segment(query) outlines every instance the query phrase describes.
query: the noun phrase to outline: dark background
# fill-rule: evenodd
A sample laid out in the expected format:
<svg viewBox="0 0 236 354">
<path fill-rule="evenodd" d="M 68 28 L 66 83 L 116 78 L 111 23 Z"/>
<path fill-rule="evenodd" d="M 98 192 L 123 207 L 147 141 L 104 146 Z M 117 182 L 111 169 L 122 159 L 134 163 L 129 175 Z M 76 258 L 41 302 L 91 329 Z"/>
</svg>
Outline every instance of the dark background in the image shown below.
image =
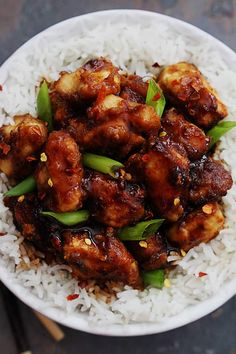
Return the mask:
<svg viewBox="0 0 236 354">
<path fill-rule="evenodd" d="M 37 33 L 51 25 L 70 17 L 98 10 L 121 8 L 128 8 L 150 10 L 166 14 L 189 22 L 205 30 L 229 45 L 232 49 L 236 50 L 236 0 L 127 0 L 0 0 L 0 64 L 23 43 Z M 56 344 L 34 316 L 30 309 L 24 305 L 20 304 L 21 311 L 33 354 L 148 354 L 236 354 L 236 296 L 232 300 L 212 314 L 194 323 L 176 330 L 162 334 L 142 337 L 124 338 L 100 337 L 64 328 L 66 336 L 62 342 Z M 17 354 L 8 319 L 0 295 L 0 354 Z"/>
</svg>

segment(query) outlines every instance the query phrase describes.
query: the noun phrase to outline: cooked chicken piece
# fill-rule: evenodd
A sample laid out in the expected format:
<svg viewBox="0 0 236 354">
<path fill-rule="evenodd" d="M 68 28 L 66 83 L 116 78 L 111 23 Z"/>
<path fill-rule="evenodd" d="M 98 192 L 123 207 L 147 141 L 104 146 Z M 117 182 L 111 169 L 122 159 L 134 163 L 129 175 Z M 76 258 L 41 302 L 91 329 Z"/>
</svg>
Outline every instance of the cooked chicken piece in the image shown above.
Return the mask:
<svg viewBox="0 0 236 354">
<path fill-rule="evenodd" d="M 109 95 L 98 100 L 88 111 L 88 119 L 71 119 L 69 120 L 67 129 L 77 142 L 81 148 L 89 151 L 106 155 L 121 159 L 140 148 L 145 141 L 146 136 L 157 133 L 160 126 L 160 119 L 156 114 L 153 108 L 145 105 L 127 101 L 115 95 Z"/>
<path fill-rule="evenodd" d="M 17 228 L 26 239 L 30 241 L 34 241 L 38 246 L 43 244 L 48 236 L 47 227 L 40 216 L 40 212 L 41 208 L 40 207 L 39 202 L 35 194 L 29 193 L 31 194 L 27 194 L 23 197 L 6 197 L 4 200 L 4 204 L 10 209 L 13 214 L 14 220 L 14 224 L 15 222 Z"/>
<path fill-rule="evenodd" d="M 199 128 L 195 125 L 185 120 L 184 116 L 178 112 L 175 108 L 170 108 L 172 109 L 167 110 L 163 116 L 161 122 L 164 129 L 175 142 L 183 145 L 185 149 L 190 160 L 195 160 L 201 158 L 203 154 L 207 152 L 209 146 L 210 138 L 206 136 L 204 132 Z"/>
<path fill-rule="evenodd" d="M 147 95 L 148 83 L 143 81 L 143 80 L 140 76 L 134 75 L 122 75 L 121 78 L 121 91 L 120 96 L 125 99 L 127 100 L 136 102 L 141 103 L 145 103 L 146 95 Z"/>
<path fill-rule="evenodd" d="M 29 113 L 28 115 L 16 116 L 14 118 L 14 125 L 8 125 L 0 127 L 0 170 L 10 177 L 16 180 L 20 180 L 31 173 L 35 166 L 34 161 L 37 160 L 39 152 L 47 138 L 47 129 L 45 125 L 41 120 L 33 118 Z"/>
<path fill-rule="evenodd" d="M 220 205 L 215 202 L 213 203 L 209 203 L 187 214 L 177 222 L 172 225 L 167 232 L 167 236 L 169 240 L 178 246 L 185 251 L 187 251 L 193 247 L 203 242 L 207 243 L 212 239 L 217 236 L 220 231 L 223 227 L 224 223 L 224 217 Z"/>
<path fill-rule="evenodd" d="M 138 133 L 149 134 L 157 132 L 160 127 L 160 118 L 155 112 L 154 108 L 150 106 L 144 104 L 140 104 L 135 102 L 127 101 L 117 96 L 113 95 L 109 95 L 96 101 L 94 105 L 88 111 L 88 115 L 91 120 L 95 122 L 99 122 L 103 121 L 112 120 L 113 118 L 118 116 L 129 122 L 131 128 Z"/>
<path fill-rule="evenodd" d="M 116 158 L 120 159 L 128 155 L 132 151 L 134 151 L 141 147 L 145 140 L 143 137 L 131 131 L 128 123 L 124 120 L 117 117 L 117 118 L 110 121 L 105 122 L 99 125 L 92 128 L 89 128 L 87 123 L 81 120 L 77 119 L 73 119 L 69 120 L 67 130 L 74 138 L 82 149 L 96 153 L 102 154 Z"/>
<path fill-rule="evenodd" d="M 159 233 L 157 233 L 149 237 L 144 241 L 131 241 L 126 243 L 128 249 L 144 270 L 152 270 L 160 268 L 166 266 L 167 260 L 167 247 L 166 243 L 163 238 Z"/>
<path fill-rule="evenodd" d="M 71 101 L 84 100 L 88 100 L 95 99 L 101 92 L 105 95 L 113 93 L 114 94 L 118 94 L 120 90 L 120 76 L 118 73 L 119 69 L 114 66 L 110 61 L 104 58 L 100 58 L 98 59 L 90 60 L 82 67 L 71 73 L 65 72 L 61 73 L 59 80 L 55 82 L 53 87 L 53 91 L 58 93 L 62 97 L 66 99 Z"/>
<path fill-rule="evenodd" d="M 68 120 L 68 119 L 73 118 L 77 116 L 75 108 L 73 104 L 67 100 L 63 98 L 56 92 L 52 92 L 50 95 L 51 102 L 53 111 L 53 117 L 58 126 L 61 127 L 65 128 L 67 124 Z"/>
<path fill-rule="evenodd" d="M 227 191 L 231 188 L 233 183 L 232 178 L 229 172 L 224 168 L 223 164 L 219 161 L 215 161 L 211 158 L 204 156 L 202 159 L 191 164 L 190 174 L 191 176 L 190 194 L 189 198 L 192 203 L 196 204 L 200 204 L 205 203 L 209 201 L 216 201 L 221 199 L 221 197 L 226 195 Z"/>
<path fill-rule="evenodd" d="M 74 140 L 67 132 L 61 131 L 54 131 L 49 136 L 45 149 L 44 157 L 41 154 L 41 161 L 42 161 L 36 171 L 35 176 L 39 193 L 39 194 L 44 196 L 44 205 L 50 210 L 58 212 L 66 212 L 78 209 L 82 206 L 83 196 L 83 191 L 81 186 L 81 182 L 83 177 L 83 170 L 81 162 L 81 156 L 79 149 Z"/>
<path fill-rule="evenodd" d="M 74 275 L 81 279 L 94 279 L 103 283 L 108 280 L 112 280 L 125 283 L 134 287 L 139 288 L 141 285 L 141 280 L 137 263 L 120 240 L 115 237 L 114 231 L 112 228 L 93 230 L 85 227 L 74 231 L 66 230 L 65 229 L 63 234 L 64 242 L 63 253 L 64 251 L 64 258 L 72 268 Z"/>
<path fill-rule="evenodd" d="M 158 215 L 170 221 L 177 221 L 183 213 L 186 201 L 189 182 L 189 162 L 184 149 L 181 145 L 175 143 L 167 135 L 151 140 L 149 150 L 144 154 L 136 154 L 129 159 L 126 167 L 129 172 L 137 178 L 144 182 L 147 188 L 149 197 Z"/>
<path fill-rule="evenodd" d="M 145 210 L 144 209 L 144 189 L 137 185 L 122 181 L 118 181 L 106 175 L 96 172 L 91 172 L 85 182 L 85 187 L 90 205 L 90 210 L 94 218 L 98 221 L 106 225 L 119 228 L 134 223 L 143 218 Z"/>
<path fill-rule="evenodd" d="M 210 85 L 195 65 L 185 62 L 180 62 L 176 64 L 168 66 L 162 70 L 158 78 L 158 82 L 166 97 L 172 104 L 184 109 L 194 123 L 202 128 L 207 129 L 213 126 L 227 115 L 227 109 L 220 99 L 217 93 Z"/>
</svg>

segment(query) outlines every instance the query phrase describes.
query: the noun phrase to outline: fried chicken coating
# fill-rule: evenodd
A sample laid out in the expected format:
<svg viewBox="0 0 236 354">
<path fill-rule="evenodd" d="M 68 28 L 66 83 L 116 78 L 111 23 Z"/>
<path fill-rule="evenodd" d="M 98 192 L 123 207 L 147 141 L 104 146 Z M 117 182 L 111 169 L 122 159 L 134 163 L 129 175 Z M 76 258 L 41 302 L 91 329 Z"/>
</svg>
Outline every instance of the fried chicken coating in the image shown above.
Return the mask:
<svg viewBox="0 0 236 354">
<path fill-rule="evenodd" d="M 187 121 L 182 114 L 179 113 L 174 107 L 164 112 L 161 123 L 164 129 L 175 142 L 183 145 L 187 153 L 189 159 L 192 160 L 200 159 L 208 150 L 209 145 L 210 141 L 210 138 L 206 136 L 203 130 L 199 128 L 195 125 Z"/>
<path fill-rule="evenodd" d="M 227 108 L 220 99 L 217 93 L 210 85 L 195 65 L 185 62 L 179 62 L 179 63 L 165 67 L 161 72 L 158 79 L 158 83 L 162 89 L 164 94 L 169 101 L 174 105 L 185 111 L 196 125 L 205 129 L 209 129 L 222 119 L 227 116 Z"/>
<path fill-rule="evenodd" d="M 84 193 L 81 186 L 83 175 L 83 170 L 81 160 L 81 155 L 79 149 L 74 140 L 67 132 L 61 131 L 54 131 L 49 136 L 45 149 L 44 161 L 40 163 L 35 173 L 35 177 L 39 194 L 45 196 L 44 201 L 44 205 L 50 210 L 57 212 L 64 212 L 73 211 L 79 209 L 82 205 Z"/>
<path fill-rule="evenodd" d="M 86 179 L 85 186 L 89 203 L 89 208 L 91 211 L 93 218 L 103 224 L 118 228 L 135 223 L 143 218 L 145 212 L 144 207 L 144 199 L 145 195 L 144 190 L 140 186 L 123 181 L 118 181 L 104 174 L 96 172 L 90 172 Z"/>
<path fill-rule="evenodd" d="M 118 72 L 119 69 L 112 64 L 111 61 L 104 58 L 89 60 L 84 66 L 71 73 L 65 72 L 61 73 L 60 79 L 56 81 L 53 86 L 53 91 L 58 93 L 61 97 L 66 99 L 70 101 L 84 100 L 88 100 L 95 99 L 101 91 L 105 94 L 118 94 L 120 90 L 120 76 Z"/>
<path fill-rule="evenodd" d="M 190 164 L 185 151 L 182 146 L 172 141 L 167 134 L 166 135 L 151 140 L 149 148 L 145 154 L 136 154 L 130 157 L 126 165 L 127 170 L 137 179 L 143 181 L 147 189 L 148 195 L 158 215 L 170 221 L 175 221 L 179 219 L 183 213 L 186 202 L 188 188 L 190 180 L 189 175 L 189 168 Z"/>
<path fill-rule="evenodd" d="M 163 237 L 159 232 L 154 235 L 149 236 L 145 241 L 144 245 L 138 241 L 134 241 L 126 242 L 126 245 L 128 249 L 143 269 L 148 271 L 161 268 L 166 266 L 167 262 L 167 246 L 165 241 Z"/>
<path fill-rule="evenodd" d="M 217 201 L 227 194 L 227 191 L 231 188 L 233 183 L 232 178 L 229 172 L 225 169 L 223 165 L 220 161 L 216 161 L 209 157 L 209 159 L 205 155 L 202 159 L 191 164 L 191 182 L 189 196 L 190 202 L 197 205 L 205 203 L 209 201 Z"/>
<path fill-rule="evenodd" d="M 5 197 L 4 202 L 6 206 L 10 209 L 13 214 L 14 222 L 18 229 L 26 240 L 33 241 L 36 245 L 41 247 L 45 246 L 45 244 L 48 234 L 47 224 L 43 222 L 42 217 L 41 219 L 40 212 L 41 208 L 38 200 L 36 194 L 30 193 L 25 195 L 21 202 L 18 197 Z"/>
<path fill-rule="evenodd" d="M 140 76 L 136 75 L 122 75 L 121 78 L 121 90 L 120 97 L 124 98 L 126 100 L 135 102 L 140 103 L 145 103 L 146 95 L 147 95 L 148 83 L 143 81 L 143 80 Z"/>
<path fill-rule="evenodd" d="M 113 280 L 127 284 L 136 288 L 140 288 L 141 282 L 138 265 L 132 256 L 126 249 L 122 242 L 115 237 L 115 231 L 111 228 L 99 228 L 96 230 L 85 227 L 77 230 L 64 230 L 63 235 L 64 242 L 63 251 L 65 261 L 71 266 L 75 276 L 82 280 L 91 279 L 95 279 L 103 283 L 108 280 Z"/>
<path fill-rule="evenodd" d="M 224 223 L 224 216 L 222 212 L 222 209 L 218 203 L 214 202 L 213 203 L 209 203 L 183 216 L 179 221 L 175 223 L 168 229 L 166 234 L 168 238 L 171 242 L 179 247 L 185 251 L 187 251 L 193 247 L 203 242 L 207 243 L 212 239 L 217 236 L 220 231 L 223 227 Z"/>
<path fill-rule="evenodd" d="M 35 165 L 34 160 L 36 161 L 41 148 L 46 141 L 47 137 L 47 129 L 44 123 L 40 120 L 32 117 L 31 115 L 27 114 L 28 115 L 14 116 L 14 125 L 5 125 L 0 128 L 0 170 L 6 174 L 7 176 L 16 180 L 21 180 L 32 172 Z"/>
<path fill-rule="evenodd" d="M 69 120 L 69 124 L 67 129 L 72 135 L 80 146 L 86 150 L 97 153 L 104 154 L 113 157 L 124 158 L 130 153 L 140 148 L 145 141 L 145 137 L 158 132 L 160 125 L 160 118 L 157 116 L 153 107 L 125 100 L 120 97 L 113 95 L 109 95 L 104 97 L 99 98 L 95 103 L 88 111 L 88 119 L 73 119 Z"/>
</svg>

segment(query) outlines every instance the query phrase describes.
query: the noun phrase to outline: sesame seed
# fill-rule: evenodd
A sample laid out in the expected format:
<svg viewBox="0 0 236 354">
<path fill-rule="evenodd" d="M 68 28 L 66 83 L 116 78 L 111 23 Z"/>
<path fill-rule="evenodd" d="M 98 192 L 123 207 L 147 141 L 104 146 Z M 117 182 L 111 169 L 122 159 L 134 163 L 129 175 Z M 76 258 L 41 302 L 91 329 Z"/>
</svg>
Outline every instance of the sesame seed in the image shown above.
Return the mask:
<svg viewBox="0 0 236 354">
<path fill-rule="evenodd" d="M 20 203 L 24 201 L 25 197 L 26 196 L 22 195 L 18 197 L 17 201 L 20 202 Z"/>
<path fill-rule="evenodd" d="M 183 258 L 184 257 L 186 256 L 186 252 L 182 249 L 181 248 L 180 252 Z"/>
<path fill-rule="evenodd" d="M 132 175 L 130 173 L 126 173 L 125 175 L 125 179 L 129 181 L 132 179 Z"/>
<path fill-rule="evenodd" d="M 124 177 L 126 173 L 125 173 L 124 169 L 120 169 L 120 173 L 121 177 Z"/>
<path fill-rule="evenodd" d="M 85 238 L 85 242 L 87 245 L 91 245 L 92 243 L 90 239 L 89 238 Z"/>
<path fill-rule="evenodd" d="M 51 188 L 53 185 L 53 183 L 51 178 L 49 178 L 48 180 L 48 184 Z"/>
<path fill-rule="evenodd" d="M 140 247 L 145 248 L 149 247 L 148 246 L 146 241 L 140 241 L 139 243 Z"/>
<path fill-rule="evenodd" d="M 46 162 L 47 160 L 47 156 L 44 152 L 42 154 L 41 152 L 40 158 L 41 163 L 42 162 Z"/>
<path fill-rule="evenodd" d="M 179 198 L 175 198 L 174 200 L 174 204 L 175 206 L 179 205 L 180 201 L 180 199 Z"/>
<path fill-rule="evenodd" d="M 164 285 L 166 288 L 170 288 L 171 287 L 171 283 L 169 279 L 167 277 L 164 281 Z"/>
<path fill-rule="evenodd" d="M 212 205 L 206 204 L 202 207 L 202 210 L 204 213 L 209 215 L 212 214 Z"/>
<path fill-rule="evenodd" d="M 167 135 L 168 134 L 164 131 L 162 131 L 159 135 L 159 137 L 163 137 Z"/>
</svg>

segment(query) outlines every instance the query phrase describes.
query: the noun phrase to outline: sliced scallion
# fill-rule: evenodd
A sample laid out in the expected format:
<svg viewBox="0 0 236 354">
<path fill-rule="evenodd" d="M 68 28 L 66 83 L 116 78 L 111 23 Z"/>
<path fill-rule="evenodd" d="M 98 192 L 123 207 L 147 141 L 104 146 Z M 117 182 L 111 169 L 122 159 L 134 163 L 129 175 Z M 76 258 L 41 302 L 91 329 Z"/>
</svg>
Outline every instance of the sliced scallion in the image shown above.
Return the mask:
<svg viewBox="0 0 236 354">
<path fill-rule="evenodd" d="M 35 190 L 36 188 L 36 182 L 33 176 L 30 176 L 6 192 L 6 193 L 3 195 L 7 197 L 20 196 L 24 194 L 29 193 Z"/>
<path fill-rule="evenodd" d="M 166 101 L 163 93 L 161 89 L 157 83 L 152 79 L 149 82 L 146 99 L 146 104 L 152 106 L 155 110 L 158 116 L 161 117 L 163 113 L 165 107 Z"/>
<path fill-rule="evenodd" d="M 158 270 L 144 271 L 142 273 L 142 278 L 145 286 L 150 286 L 161 289 L 162 287 L 163 289 L 165 278 L 165 274 L 163 269 L 156 269 Z"/>
<path fill-rule="evenodd" d="M 209 148 L 212 148 L 218 140 L 220 140 L 221 137 L 233 128 L 236 127 L 236 122 L 230 121 L 224 121 L 226 122 L 221 122 L 219 123 L 207 132 L 207 135 L 211 137 L 211 140 Z"/>
<path fill-rule="evenodd" d="M 52 110 L 51 102 L 49 94 L 48 86 L 45 80 L 44 80 L 40 87 L 37 98 L 37 111 L 39 118 L 43 121 L 47 122 L 47 126 L 49 131 L 52 131 L 53 129 Z"/>
<path fill-rule="evenodd" d="M 47 211 L 42 211 L 41 214 L 47 217 L 51 217 L 55 219 L 61 223 L 68 226 L 72 226 L 77 224 L 88 220 L 89 216 L 89 211 L 85 210 L 81 210 L 74 212 L 70 212 L 58 213 Z"/>
<path fill-rule="evenodd" d="M 147 238 L 151 235 L 155 234 L 159 227 L 161 226 L 164 221 L 164 219 L 154 219 L 152 220 L 139 222 L 134 226 L 128 227 L 124 227 L 119 231 L 118 236 L 120 240 L 125 241 L 137 241 L 144 240 Z"/>
<path fill-rule="evenodd" d="M 83 163 L 85 167 L 90 168 L 103 173 L 108 174 L 115 178 L 116 176 L 116 171 L 125 166 L 121 163 L 117 161 L 104 156 L 92 154 L 93 153 L 84 153 L 83 156 Z"/>
</svg>

